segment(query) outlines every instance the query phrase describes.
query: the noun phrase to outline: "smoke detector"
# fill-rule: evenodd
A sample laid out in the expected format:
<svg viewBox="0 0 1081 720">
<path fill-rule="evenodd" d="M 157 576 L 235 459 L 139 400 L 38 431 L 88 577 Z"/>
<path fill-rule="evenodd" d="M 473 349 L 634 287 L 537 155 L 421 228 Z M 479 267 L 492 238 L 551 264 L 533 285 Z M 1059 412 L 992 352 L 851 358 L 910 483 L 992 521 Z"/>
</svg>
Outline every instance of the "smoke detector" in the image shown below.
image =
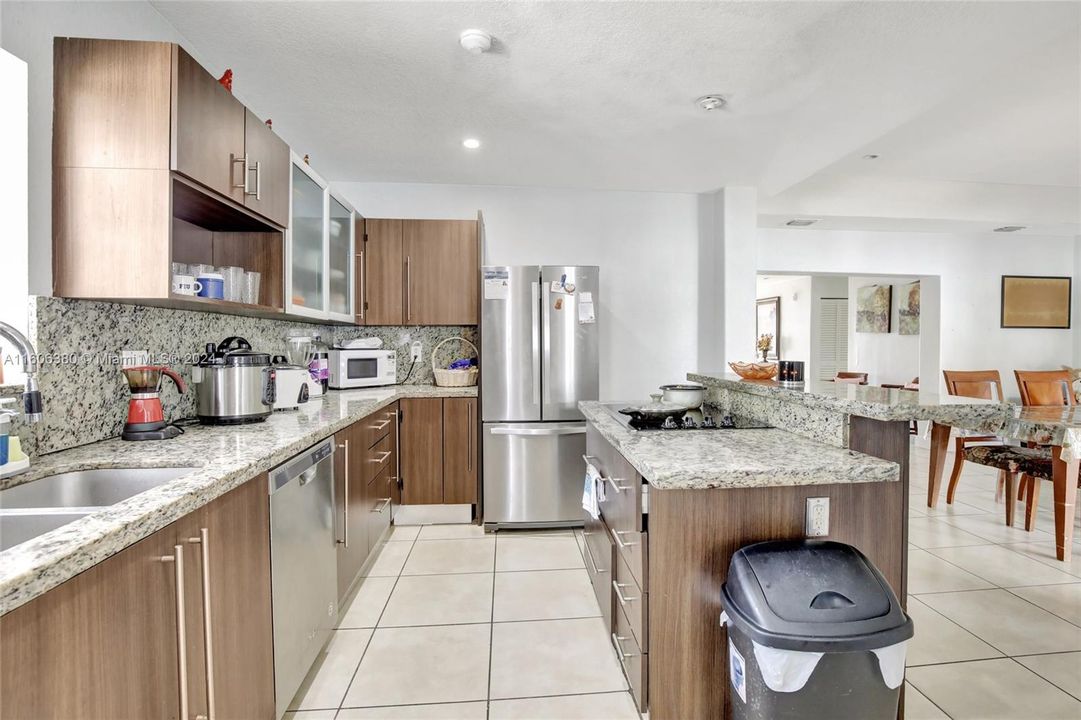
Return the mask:
<svg viewBox="0 0 1081 720">
<path fill-rule="evenodd" d="M 993 229 L 994 232 L 1004 233 L 1008 233 L 1015 232 L 1026 229 L 1026 226 L 1014 226 L 1008 225 Z"/>
<path fill-rule="evenodd" d="M 478 29 L 469 29 L 462 32 L 459 39 L 460 45 L 466 50 L 472 54 L 480 54 L 490 51 L 492 44 L 492 36 L 485 31 Z"/>
<path fill-rule="evenodd" d="M 809 226 L 813 224 L 818 221 L 815 219 L 792 219 L 785 223 L 786 226 L 795 227 L 804 227 Z"/>
<path fill-rule="evenodd" d="M 726 99 L 720 95 L 707 95 L 700 97 L 695 101 L 698 106 L 704 110 L 711 111 L 721 109 L 726 105 Z"/>
</svg>

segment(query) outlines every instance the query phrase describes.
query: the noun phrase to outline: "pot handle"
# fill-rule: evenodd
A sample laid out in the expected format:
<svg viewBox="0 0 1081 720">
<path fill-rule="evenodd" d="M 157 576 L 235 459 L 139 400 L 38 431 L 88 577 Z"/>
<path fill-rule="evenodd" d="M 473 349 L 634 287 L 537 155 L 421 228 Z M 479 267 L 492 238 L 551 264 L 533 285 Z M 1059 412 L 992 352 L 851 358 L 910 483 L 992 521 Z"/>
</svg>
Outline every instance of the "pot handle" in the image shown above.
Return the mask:
<svg viewBox="0 0 1081 720">
<path fill-rule="evenodd" d="M 274 368 L 264 368 L 263 404 L 272 408 L 276 401 L 276 395 L 277 391 L 276 384 L 276 372 Z"/>
<path fill-rule="evenodd" d="M 223 352 L 236 349 L 242 349 L 251 350 L 251 345 L 245 338 L 238 336 L 230 336 L 225 339 L 218 345 L 217 350 L 219 352 Z M 235 341 L 235 348 L 233 345 Z"/>
<path fill-rule="evenodd" d="M 166 367 L 161 368 L 163 374 L 171 379 L 177 387 L 180 394 L 186 393 L 187 387 L 184 381 L 180 375 L 174 371 Z"/>
</svg>

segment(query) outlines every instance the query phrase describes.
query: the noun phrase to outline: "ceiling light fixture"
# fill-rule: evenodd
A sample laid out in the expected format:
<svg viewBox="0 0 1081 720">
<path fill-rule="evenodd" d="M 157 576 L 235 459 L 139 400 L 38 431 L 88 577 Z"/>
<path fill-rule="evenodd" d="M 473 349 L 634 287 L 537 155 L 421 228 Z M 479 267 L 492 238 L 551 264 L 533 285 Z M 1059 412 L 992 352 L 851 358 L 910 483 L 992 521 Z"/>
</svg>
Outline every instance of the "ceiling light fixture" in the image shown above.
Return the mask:
<svg viewBox="0 0 1081 720">
<path fill-rule="evenodd" d="M 866 160 L 874 160 L 879 159 L 880 156 L 877 154 L 865 154 L 867 155 L 863 155 L 863 159 Z"/>
<path fill-rule="evenodd" d="M 1006 226 L 1002 226 L 994 229 L 993 232 L 1007 233 L 1014 232 L 1026 229 L 1026 226 L 1014 226 L 1008 225 Z"/>
<path fill-rule="evenodd" d="M 707 95 L 697 98 L 696 103 L 702 110 L 711 111 L 721 109 L 725 106 L 727 102 L 724 96 L 718 95 Z"/>
<path fill-rule="evenodd" d="M 491 49 L 493 37 L 485 31 L 478 29 L 469 29 L 462 32 L 459 39 L 460 44 L 464 49 L 472 54 L 478 55 L 487 52 Z"/>
<path fill-rule="evenodd" d="M 810 226 L 818 221 L 815 219 L 793 219 L 786 222 L 785 225 L 792 227 L 803 227 Z"/>
<path fill-rule="evenodd" d="M 478 139 L 474 138 L 467 138 L 462 141 L 462 145 L 466 148 L 472 150 L 480 148 L 481 143 Z"/>
</svg>

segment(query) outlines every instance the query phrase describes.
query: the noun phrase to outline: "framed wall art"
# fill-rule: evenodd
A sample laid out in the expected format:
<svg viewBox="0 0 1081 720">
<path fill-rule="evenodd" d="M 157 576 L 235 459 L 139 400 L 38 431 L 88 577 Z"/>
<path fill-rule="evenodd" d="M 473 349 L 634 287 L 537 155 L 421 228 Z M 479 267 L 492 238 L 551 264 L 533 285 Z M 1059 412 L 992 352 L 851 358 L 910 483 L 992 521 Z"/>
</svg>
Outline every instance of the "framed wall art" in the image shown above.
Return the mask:
<svg viewBox="0 0 1081 720">
<path fill-rule="evenodd" d="M 1069 329 L 1071 325 L 1072 277 L 1024 276 L 1003 275 L 1001 287 L 1001 328 Z"/>
</svg>

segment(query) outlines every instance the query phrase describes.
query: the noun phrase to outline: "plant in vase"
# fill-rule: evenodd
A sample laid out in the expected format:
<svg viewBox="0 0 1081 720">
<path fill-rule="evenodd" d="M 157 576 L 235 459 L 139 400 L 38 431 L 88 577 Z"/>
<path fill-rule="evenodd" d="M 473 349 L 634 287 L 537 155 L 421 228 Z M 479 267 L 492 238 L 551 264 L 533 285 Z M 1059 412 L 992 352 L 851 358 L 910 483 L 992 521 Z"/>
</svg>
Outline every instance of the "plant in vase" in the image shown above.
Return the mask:
<svg viewBox="0 0 1081 720">
<path fill-rule="evenodd" d="M 757 341 L 757 348 L 761 355 L 763 362 L 767 362 L 770 349 L 772 348 L 774 336 L 768 333 L 760 335 Z"/>
</svg>

